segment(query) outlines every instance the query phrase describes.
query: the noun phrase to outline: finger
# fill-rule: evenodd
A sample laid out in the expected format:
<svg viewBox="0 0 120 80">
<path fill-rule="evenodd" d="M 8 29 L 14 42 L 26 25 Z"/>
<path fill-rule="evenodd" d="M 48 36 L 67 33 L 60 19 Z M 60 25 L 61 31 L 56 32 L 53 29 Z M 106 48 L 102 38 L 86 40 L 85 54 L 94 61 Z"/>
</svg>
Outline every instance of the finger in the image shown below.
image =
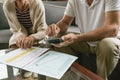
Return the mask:
<svg viewBox="0 0 120 80">
<path fill-rule="evenodd" d="M 55 28 L 55 35 L 56 37 L 59 33 L 60 31 L 60 29 L 57 25 Z"/>
<path fill-rule="evenodd" d="M 65 35 L 61 37 L 63 41 L 66 41 L 71 39 L 72 38 L 68 35 Z"/>
<path fill-rule="evenodd" d="M 52 35 L 56 35 L 56 32 L 55 34 L 56 30 L 56 25 L 54 23 L 52 26 Z"/>
<path fill-rule="evenodd" d="M 34 45 L 35 41 L 35 37 L 33 36 L 29 36 L 30 40 L 29 42 L 29 46 L 30 48 Z"/>
<path fill-rule="evenodd" d="M 55 36 L 56 35 L 60 32 L 60 28 L 55 24 L 54 25 L 54 29 L 53 27 L 54 31 Z"/>
<path fill-rule="evenodd" d="M 26 46 L 27 44 L 26 48 L 31 48 L 33 44 L 33 42 L 34 41 L 31 40 L 27 41 L 27 42 Z"/>
<path fill-rule="evenodd" d="M 16 44 L 19 48 L 20 47 L 19 42 L 18 40 L 16 43 Z"/>
<path fill-rule="evenodd" d="M 26 45 L 24 44 L 25 40 L 26 39 L 22 39 L 20 44 L 20 48 L 25 48 Z"/>
<path fill-rule="evenodd" d="M 22 48 L 25 48 L 26 50 L 28 42 L 27 39 L 25 39 L 23 44 Z"/>
<path fill-rule="evenodd" d="M 21 41 L 21 39 L 18 39 L 16 43 L 17 46 L 20 47 Z"/>
<path fill-rule="evenodd" d="M 56 47 L 60 47 L 58 48 L 63 47 L 58 44 L 50 44 Z"/>
<path fill-rule="evenodd" d="M 33 39 L 30 43 L 29 41 L 29 46 L 27 47 L 31 48 L 33 46 L 34 42 Z"/>
<path fill-rule="evenodd" d="M 27 37 L 21 36 L 20 36 L 16 43 L 16 45 L 20 48 L 24 48 L 24 42 L 26 38 Z"/>
<path fill-rule="evenodd" d="M 31 48 L 34 43 L 34 38 L 30 36 L 28 37 L 27 37 L 24 44 L 25 46 L 23 47 L 27 48 Z"/>
<path fill-rule="evenodd" d="M 45 33 L 47 34 L 45 35 L 49 35 L 50 33 L 50 26 L 47 27 L 49 28 L 47 28 Z"/>
<path fill-rule="evenodd" d="M 48 30 L 47 28 L 46 33 L 48 36 L 52 36 L 52 26 L 48 26 Z"/>
<path fill-rule="evenodd" d="M 47 34 L 48 32 L 48 36 L 54 36 L 58 35 L 58 34 L 60 31 L 59 27 L 55 24 L 51 24 L 53 25 L 50 25 L 47 31 L 48 31 Z"/>
</svg>

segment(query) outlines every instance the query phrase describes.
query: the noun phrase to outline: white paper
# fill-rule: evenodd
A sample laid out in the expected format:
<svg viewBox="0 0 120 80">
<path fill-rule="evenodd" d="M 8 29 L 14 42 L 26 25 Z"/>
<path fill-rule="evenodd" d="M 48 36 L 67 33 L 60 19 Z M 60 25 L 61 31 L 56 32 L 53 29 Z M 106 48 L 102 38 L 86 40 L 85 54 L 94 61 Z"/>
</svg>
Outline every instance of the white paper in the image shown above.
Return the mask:
<svg viewBox="0 0 120 80">
<path fill-rule="evenodd" d="M 0 59 L 0 63 L 1 62 L 8 65 L 14 66 L 20 68 L 22 68 L 27 64 L 32 61 L 36 58 L 41 55 L 46 51 L 49 49 L 47 48 L 38 48 L 34 47 L 32 48 L 26 49 L 22 49 L 20 48 L 15 50 L 8 53 Z"/>
<path fill-rule="evenodd" d="M 0 51 L 0 57 L 4 56 L 5 54 L 5 49 L 1 50 Z"/>
<path fill-rule="evenodd" d="M 0 59 L 0 63 L 1 62 L 8 65 L 23 69 L 33 72 L 43 75 L 51 77 L 58 79 L 60 79 L 68 69 L 71 65 L 77 58 L 77 57 L 63 53 L 54 51 L 48 51 L 48 48 L 37 48 L 33 47 L 35 48 L 25 49 L 17 49 L 6 54 Z"/>
<path fill-rule="evenodd" d="M 39 74 L 45 75 L 58 79 L 60 79 L 68 69 L 71 65 L 77 58 L 77 57 L 63 53 L 52 51 L 48 51 L 48 52 L 39 57 L 31 63 L 30 64 L 25 66 L 24 69 L 30 71 L 35 72 Z"/>
</svg>

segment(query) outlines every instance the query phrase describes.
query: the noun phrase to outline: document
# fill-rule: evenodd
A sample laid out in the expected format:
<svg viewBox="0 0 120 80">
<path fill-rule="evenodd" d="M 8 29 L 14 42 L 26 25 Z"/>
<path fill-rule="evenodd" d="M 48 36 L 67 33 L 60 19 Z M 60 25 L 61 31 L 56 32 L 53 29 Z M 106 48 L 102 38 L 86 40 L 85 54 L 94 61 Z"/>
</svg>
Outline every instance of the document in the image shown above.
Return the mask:
<svg viewBox="0 0 120 80">
<path fill-rule="evenodd" d="M 21 49 L 21 48 L 11 51 L 3 56 L 2 57 L 1 59 L 0 57 L 0 62 L 2 62 L 8 65 L 13 66 L 20 68 L 22 68 L 29 63 L 35 59 L 39 56 L 43 54 L 44 52 L 48 50 L 48 48 L 42 48 L 32 47 L 34 48 L 25 49 Z"/>
<path fill-rule="evenodd" d="M 24 69 L 30 71 L 35 72 L 39 74 L 48 75 L 46 76 L 52 77 L 58 79 L 60 79 L 68 69 L 71 65 L 77 58 L 78 57 L 73 56 L 63 53 L 53 51 L 49 51 L 47 52 L 41 56 L 39 57 L 31 63 L 24 67 Z"/>
<path fill-rule="evenodd" d="M 1 49 L 3 50 L 0 50 L 0 57 L 4 56 L 5 54 L 5 49 Z"/>
<path fill-rule="evenodd" d="M 29 71 L 43 75 L 51 77 L 58 79 L 60 79 L 69 68 L 73 62 L 77 59 L 77 57 L 63 53 L 54 51 L 48 51 L 48 48 L 40 48 L 32 47 L 34 48 L 26 49 L 17 49 L 6 54 L 0 58 L 0 62 L 8 65 L 23 69 Z"/>
</svg>

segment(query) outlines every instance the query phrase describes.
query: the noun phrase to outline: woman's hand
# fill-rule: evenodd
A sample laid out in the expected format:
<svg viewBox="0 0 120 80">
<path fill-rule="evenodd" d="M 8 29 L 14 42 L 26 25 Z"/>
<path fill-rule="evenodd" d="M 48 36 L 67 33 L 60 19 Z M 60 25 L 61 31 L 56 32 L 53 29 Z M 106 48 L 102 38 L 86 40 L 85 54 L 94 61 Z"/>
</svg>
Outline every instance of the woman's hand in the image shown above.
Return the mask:
<svg viewBox="0 0 120 80">
<path fill-rule="evenodd" d="M 24 48 L 30 48 L 34 45 L 35 39 L 33 36 L 30 36 L 26 37 L 26 38 L 24 42 L 24 46 L 25 44 Z"/>
<path fill-rule="evenodd" d="M 16 43 L 16 45 L 20 48 L 31 48 L 35 41 L 35 38 L 32 36 L 24 37 L 26 36 L 20 36 Z"/>
<path fill-rule="evenodd" d="M 16 44 L 19 48 L 24 48 L 25 44 L 24 46 L 24 42 L 26 38 L 26 36 L 20 36 L 17 41 Z"/>
<path fill-rule="evenodd" d="M 61 37 L 63 41 L 64 42 L 62 42 L 58 44 L 52 44 L 56 47 L 60 47 L 67 46 L 76 42 L 79 40 L 79 34 L 75 34 L 71 33 L 66 35 L 65 35 Z"/>
</svg>

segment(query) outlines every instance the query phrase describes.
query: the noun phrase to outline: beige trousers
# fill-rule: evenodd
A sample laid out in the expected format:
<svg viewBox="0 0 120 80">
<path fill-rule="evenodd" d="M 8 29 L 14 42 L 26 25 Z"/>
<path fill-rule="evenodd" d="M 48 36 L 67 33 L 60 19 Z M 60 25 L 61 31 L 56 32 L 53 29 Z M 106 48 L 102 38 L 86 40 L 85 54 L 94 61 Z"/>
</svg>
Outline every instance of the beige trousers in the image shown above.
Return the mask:
<svg viewBox="0 0 120 80">
<path fill-rule="evenodd" d="M 102 40 L 96 45 L 98 46 L 89 46 L 87 43 L 83 42 L 81 43 L 80 41 L 78 44 L 78 42 L 71 45 L 67 47 L 57 48 L 54 49 L 57 51 L 64 52 L 69 54 L 76 55 L 77 52 L 86 53 L 91 53 L 96 54 L 97 60 L 96 59 L 97 65 L 97 74 L 104 78 L 106 80 L 107 80 L 107 76 L 110 75 L 110 74 L 113 70 L 117 63 L 120 56 L 120 40 L 115 38 L 106 38 Z M 70 80 L 73 78 L 69 79 L 69 76 L 68 79 L 65 78 L 67 77 L 64 77 L 60 80 Z M 66 76 L 69 74 L 70 76 L 71 72 L 69 71 L 65 74 L 67 74 Z M 53 79 L 47 78 L 47 80 L 55 80 L 57 79 Z M 76 75 L 73 75 L 73 72 L 71 76 L 76 77 Z M 72 80 L 76 80 L 79 78 L 75 78 Z"/>
</svg>

